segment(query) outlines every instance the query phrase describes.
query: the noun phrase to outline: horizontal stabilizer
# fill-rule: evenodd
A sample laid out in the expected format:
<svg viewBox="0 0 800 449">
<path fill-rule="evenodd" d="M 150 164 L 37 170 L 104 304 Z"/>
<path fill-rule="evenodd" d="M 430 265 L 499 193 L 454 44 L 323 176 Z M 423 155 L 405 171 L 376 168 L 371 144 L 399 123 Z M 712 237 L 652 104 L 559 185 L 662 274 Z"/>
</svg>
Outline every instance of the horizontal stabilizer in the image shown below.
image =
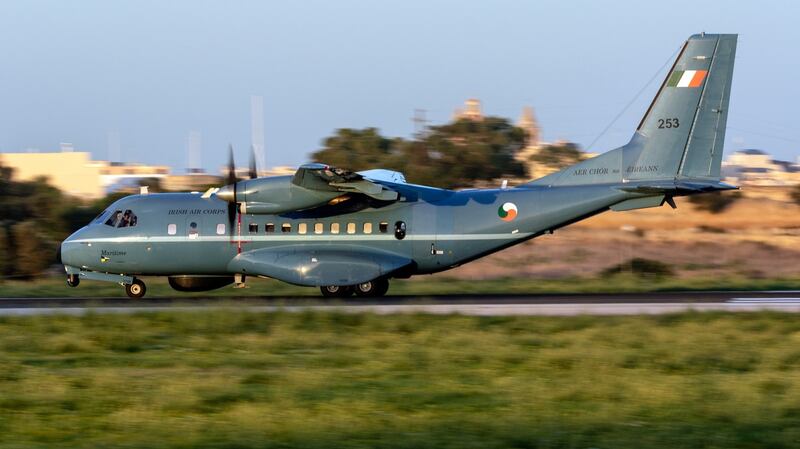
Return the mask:
<svg viewBox="0 0 800 449">
<path fill-rule="evenodd" d="M 707 180 L 691 180 L 682 179 L 678 180 L 670 180 L 647 182 L 639 182 L 627 184 L 617 187 L 620 190 L 633 193 L 650 194 L 667 194 L 670 196 L 677 196 L 718 191 L 737 190 L 738 187 L 719 181 Z"/>
</svg>

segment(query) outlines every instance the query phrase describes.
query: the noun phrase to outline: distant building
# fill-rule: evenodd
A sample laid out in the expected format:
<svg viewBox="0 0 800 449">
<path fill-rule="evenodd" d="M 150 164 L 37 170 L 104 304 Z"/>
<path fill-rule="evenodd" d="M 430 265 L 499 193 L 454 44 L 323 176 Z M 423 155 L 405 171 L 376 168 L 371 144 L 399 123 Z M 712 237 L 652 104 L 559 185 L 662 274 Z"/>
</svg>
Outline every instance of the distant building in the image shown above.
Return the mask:
<svg viewBox="0 0 800 449">
<path fill-rule="evenodd" d="M 100 198 L 106 193 L 101 178 L 101 169 L 103 164 L 92 161 L 90 152 L 68 152 L 44 153 L 0 153 L 0 164 L 13 169 L 13 179 L 23 181 L 30 181 L 40 177 L 46 177 L 51 185 L 70 195 L 82 198 L 91 199 Z"/>
<path fill-rule="evenodd" d="M 138 186 L 141 181 L 147 179 L 155 179 L 161 181 L 171 174 L 169 166 L 154 166 L 142 164 L 99 161 L 93 163 L 100 165 L 101 179 L 101 183 L 105 192 L 115 191 L 124 188 L 128 188 Z"/>
<path fill-rule="evenodd" d="M 453 116 L 453 121 L 464 119 L 476 121 L 481 121 L 483 117 L 480 100 L 476 99 L 469 99 L 465 101 L 465 106 L 462 108 L 458 108 L 454 111 Z"/>
<path fill-rule="evenodd" d="M 729 183 L 741 185 L 780 186 L 791 186 L 800 184 L 800 157 L 796 164 L 788 161 L 774 160 L 767 152 L 757 149 L 747 149 L 734 152 L 722 163 L 722 176 Z"/>
<path fill-rule="evenodd" d="M 89 152 L 74 151 L 71 145 L 62 145 L 63 152 L 31 153 L 0 153 L 0 164 L 14 170 L 14 179 L 24 181 L 33 180 L 40 177 L 46 177 L 51 185 L 72 196 L 88 199 L 94 199 L 102 197 L 109 192 L 136 185 L 143 179 L 162 179 L 169 175 L 169 166 L 153 166 L 141 164 L 130 164 L 92 160 Z"/>
<path fill-rule="evenodd" d="M 222 186 L 225 182 L 224 177 L 210 174 L 198 169 L 193 169 L 188 173 L 171 175 L 167 176 L 160 181 L 161 187 L 166 190 L 173 191 L 204 191 L 210 186 Z"/>
</svg>

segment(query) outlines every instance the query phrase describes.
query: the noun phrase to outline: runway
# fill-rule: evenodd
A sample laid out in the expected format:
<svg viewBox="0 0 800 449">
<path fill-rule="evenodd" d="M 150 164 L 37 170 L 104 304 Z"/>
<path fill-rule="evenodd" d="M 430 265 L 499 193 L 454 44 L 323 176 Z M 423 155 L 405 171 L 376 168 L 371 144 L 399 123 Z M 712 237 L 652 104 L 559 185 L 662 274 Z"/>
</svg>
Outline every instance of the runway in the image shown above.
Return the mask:
<svg viewBox="0 0 800 449">
<path fill-rule="evenodd" d="M 402 313 L 458 314 L 482 316 L 529 315 L 561 316 L 580 315 L 624 315 L 677 313 L 691 311 L 701 312 L 714 311 L 738 312 L 770 311 L 796 313 L 800 312 L 800 291 L 763 291 L 735 292 L 704 291 L 698 292 L 622 293 L 618 294 L 510 295 L 447 295 L 425 296 L 390 296 L 383 298 L 353 298 L 330 300 L 312 297 L 225 298 L 215 297 L 204 298 L 158 297 L 134 300 L 123 298 L 0 298 L 0 316 L 16 316 L 57 314 L 80 315 L 88 313 L 130 313 L 171 310 L 176 311 L 193 311 L 217 308 L 228 308 L 258 312 L 284 311 L 299 312 L 311 310 L 385 314 Z"/>
</svg>

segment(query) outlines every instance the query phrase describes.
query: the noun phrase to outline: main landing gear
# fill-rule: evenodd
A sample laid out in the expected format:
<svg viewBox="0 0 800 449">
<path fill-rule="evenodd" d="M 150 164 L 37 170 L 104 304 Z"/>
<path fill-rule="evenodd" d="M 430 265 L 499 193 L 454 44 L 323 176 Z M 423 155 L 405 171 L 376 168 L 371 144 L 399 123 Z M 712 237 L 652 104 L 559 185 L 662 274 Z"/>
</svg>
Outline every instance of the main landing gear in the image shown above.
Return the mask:
<svg viewBox="0 0 800 449">
<path fill-rule="evenodd" d="M 125 284 L 125 291 L 128 297 L 136 299 L 144 297 L 146 291 L 146 287 L 143 281 L 135 278 L 131 284 Z"/>
<path fill-rule="evenodd" d="M 373 280 L 351 286 L 324 286 L 320 287 L 323 296 L 328 297 L 337 297 L 341 298 L 348 297 L 354 293 L 358 296 L 363 297 L 378 297 L 383 296 L 387 293 L 389 286 L 388 279 L 382 278 Z"/>
</svg>

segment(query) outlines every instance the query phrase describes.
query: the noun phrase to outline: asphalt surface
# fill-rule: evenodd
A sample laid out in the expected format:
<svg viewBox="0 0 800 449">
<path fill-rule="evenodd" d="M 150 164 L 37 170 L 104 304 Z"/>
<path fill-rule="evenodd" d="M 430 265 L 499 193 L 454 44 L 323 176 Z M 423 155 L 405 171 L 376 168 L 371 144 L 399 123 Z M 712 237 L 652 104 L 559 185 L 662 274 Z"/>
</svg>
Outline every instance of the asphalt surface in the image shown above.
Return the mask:
<svg viewBox="0 0 800 449">
<path fill-rule="evenodd" d="M 446 295 L 424 296 L 389 296 L 382 298 L 369 298 L 327 299 L 314 297 L 216 298 L 156 297 L 135 300 L 123 297 L 93 298 L 0 298 L 0 316 L 54 314 L 117 313 L 164 310 L 191 311 L 219 307 L 243 309 L 253 311 L 276 311 L 335 310 L 350 313 L 369 312 L 381 314 L 396 313 L 419 313 L 481 315 L 621 315 L 675 313 L 687 311 L 733 311 L 737 312 L 765 310 L 796 313 L 800 312 L 800 291 L 728 291 L 722 292 L 705 291 L 701 292 L 669 292 L 647 293 L 538 295 Z"/>
</svg>

